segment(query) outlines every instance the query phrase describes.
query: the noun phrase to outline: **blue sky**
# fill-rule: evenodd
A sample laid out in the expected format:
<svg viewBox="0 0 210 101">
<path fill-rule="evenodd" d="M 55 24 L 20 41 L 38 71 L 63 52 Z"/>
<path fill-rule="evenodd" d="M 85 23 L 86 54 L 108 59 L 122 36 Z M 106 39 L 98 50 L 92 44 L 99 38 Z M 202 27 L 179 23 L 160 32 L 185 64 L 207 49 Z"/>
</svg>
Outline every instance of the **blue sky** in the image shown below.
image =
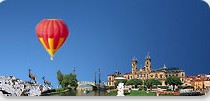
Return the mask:
<svg viewBox="0 0 210 101">
<path fill-rule="evenodd" d="M 167 67 L 178 67 L 186 71 L 186 75 L 209 74 L 210 47 L 210 10 L 207 4 L 200 0 L 126 0 L 44 0 L 8 0 L 0 4 L 0 32 L 1 38 L 0 43 L 1 47 L 0 54 L 0 75 L 12 75 L 24 80 L 29 80 L 28 75 L 28 68 L 32 69 L 32 73 L 38 76 L 38 83 L 43 83 L 41 77 L 43 76 L 55 86 L 57 85 L 56 71 L 60 70 L 65 74 L 72 72 L 72 71 L 75 66 L 77 76 L 79 81 L 94 81 L 94 71 L 98 71 L 98 67 L 102 69 L 102 80 L 107 82 L 107 75 L 119 69 L 122 73 L 131 72 L 131 61 L 134 56 L 138 59 L 138 66 L 144 65 L 144 59 L 149 51 L 152 61 L 152 69 L 162 68 L 165 63 Z M 51 61 L 49 55 L 40 43 L 35 33 L 35 27 L 41 20 L 47 18 L 59 18 L 66 22 L 70 30 L 70 35 L 64 44 L 55 55 L 55 60 Z"/>
</svg>

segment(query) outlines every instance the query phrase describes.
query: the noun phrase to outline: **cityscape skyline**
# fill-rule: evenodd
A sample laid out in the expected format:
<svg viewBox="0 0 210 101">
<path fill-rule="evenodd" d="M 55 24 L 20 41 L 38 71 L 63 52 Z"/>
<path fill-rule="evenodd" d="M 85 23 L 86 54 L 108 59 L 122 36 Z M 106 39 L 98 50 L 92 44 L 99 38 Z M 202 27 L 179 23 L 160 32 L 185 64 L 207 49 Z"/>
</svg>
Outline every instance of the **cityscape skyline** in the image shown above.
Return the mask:
<svg viewBox="0 0 210 101">
<path fill-rule="evenodd" d="M 42 77 L 45 76 L 46 80 L 51 81 L 55 88 L 58 84 L 56 73 L 59 69 L 64 75 L 73 72 L 74 68 L 76 69 L 77 79 L 80 81 L 94 81 L 94 73 L 101 69 L 101 81 L 107 81 L 107 75 L 113 73 L 118 70 L 122 73 L 131 72 L 131 62 L 133 57 L 136 57 L 138 61 L 138 69 L 144 65 L 146 55 L 149 52 L 152 62 L 152 69 L 157 69 L 162 68 L 164 64 L 168 67 L 177 67 L 184 70 L 187 76 L 202 74 L 209 74 L 210 46 L 210 18 L 209 6 L 204 2 L 200 0 L 178 0 L 174 1 L 162 0 L 151 1 L 145 0 L 135 0 L 131 1 L 127 0 L 87 0 L 66 0 L 55 1 L 49 0 L 41 1 L 43 0 L 30 1 L 26 0 L 16 1 L 8 0 L 0 3 L 0 31 L 2 39 L 0 41 L 1 46 L 0 57 L 1 55 L 0 64 L 1 70 L 0 75 L 4 76 L 11 75 L 26 81 L 30 80 L 28 76 L 28 69 L 32 69 L 31 73 L 37 76 L 38 83 L 43 83 Z M 55 18 L 62 19 L 68 26 L 70 32 L 66 41 L 60 49 L 55 55 L 55 60 L 51 61 L 48 54 L 40 43 L 35 33 L 36 26 L 42 19 Z"/>
</svg>

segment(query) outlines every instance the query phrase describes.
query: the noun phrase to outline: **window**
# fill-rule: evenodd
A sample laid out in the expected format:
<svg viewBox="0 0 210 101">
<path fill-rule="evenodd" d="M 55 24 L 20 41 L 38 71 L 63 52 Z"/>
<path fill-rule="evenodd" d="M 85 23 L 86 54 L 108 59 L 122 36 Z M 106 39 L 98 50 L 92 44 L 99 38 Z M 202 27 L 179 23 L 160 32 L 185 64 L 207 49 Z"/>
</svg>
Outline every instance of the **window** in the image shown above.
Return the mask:
<svg viewBox="0 0 210 101">
<path fill-rule="evenodd" d="M 109 81 L 111 81 L 111 77 L 109 77 Z"/>
<path fill-rule="evenodd" d="M 163 75 L 161 73 L 160 78 L 163 78 Z"/>
<path fill-rule="evenodd" d="M 155 78 L 158 78 L 158 74 L 157 75 L 156 73 Z"/>
</svg>

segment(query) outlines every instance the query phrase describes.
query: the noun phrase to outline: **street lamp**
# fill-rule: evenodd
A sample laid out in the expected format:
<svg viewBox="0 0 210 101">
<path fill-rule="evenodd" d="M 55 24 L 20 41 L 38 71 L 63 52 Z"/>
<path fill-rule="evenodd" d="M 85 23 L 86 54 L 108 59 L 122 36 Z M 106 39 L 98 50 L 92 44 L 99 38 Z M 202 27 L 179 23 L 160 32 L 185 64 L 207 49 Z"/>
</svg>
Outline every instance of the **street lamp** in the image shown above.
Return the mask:
<svg viewBox="0 0 210 101">
<path fill-rule="evenodd" d="M 96 84 L 96 69 L 94 72 L 94 79 L 95 81 L 94 84 L 95 82 L 94 93 L 95 91 L 94 95 L 96 96 L 97 87 Z M 95 89 L 95 87 L 96 87 L 96 88 Z"/>
<path fill-rule="evenodd" d="M 96 84 L 96 72 L 95 70 L 94 74 L 95 86 Z"/>
<path fill-rule="evenodd" d="M 100 89 L 101 77 L 101 69 L 99 67 L 99 97 L 100 95 Z"/>
</svg>

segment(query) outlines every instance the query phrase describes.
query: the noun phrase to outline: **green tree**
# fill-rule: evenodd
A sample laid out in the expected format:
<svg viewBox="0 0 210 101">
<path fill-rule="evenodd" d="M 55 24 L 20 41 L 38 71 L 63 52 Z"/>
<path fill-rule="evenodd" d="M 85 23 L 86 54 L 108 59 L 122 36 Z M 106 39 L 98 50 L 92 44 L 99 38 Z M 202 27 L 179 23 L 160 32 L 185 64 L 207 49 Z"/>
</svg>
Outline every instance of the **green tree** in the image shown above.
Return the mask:
<svg viewBox="0 0 210 101">
<path fill-rule="evenodd" d="M 60 86 L 63 79 L 63 75 L 59 69 L 57 72 L 57 77 L 59 84 Z"/>
<path fill-rule="evenodd" d="M 136 89 L 138 85 L 142 85 L 143 81 L 142 83 L 142 80 L 138 79 L 130 79 L 132 80 L 128 80 L 126 83 L 126 85 L 134 85 L 135 87 Z"/>
<path fill-rule="evenodd" d="M 76 74 L 72 74 L 72 73 L 65 75 L 62 74 L 60 70 L 57 72 L 57 77 L 59 84 L 59 86 L 60 84 L 62 88 L 67 89 L 76 89 L 78 85 L 78 82 L 76 78 Z"/>
<path fill-rule="evenodd" d="M 172 85 L 173 87 L 173 92 L 176 85 L 178 86 L 182 84 L 182 83 L 179 77 L 171 76 L 166 79 L 166 84 Z"/>
<path fill-rule="evenodd" d="M 76 89 L 77 85 L 78 86 L 77 82 L 78 82 L 76 78 L 76 75 L 71 73 L 67 75 L 64 75 L 63 77 L 63 81 L 62 79 L 61 84 L 62 88 L 67 89 L 71 88 L 72 89 Z"/>
<path fill-rule="evenodd" d="M 155 86 L 163 84 L 157 79 L 155 79 L 154 78 L 153 83 Z"/>
<path fill-rule="evenodd" d="M 158 86 L 156 85 L 161 85 L 161 82 L 159 80 L 155 79 L 148 79 L 144 81 L 144 85 L 149 89 L 150 89 L 151 92 L 153 86 L 155 85 Z"/>
</svg>

